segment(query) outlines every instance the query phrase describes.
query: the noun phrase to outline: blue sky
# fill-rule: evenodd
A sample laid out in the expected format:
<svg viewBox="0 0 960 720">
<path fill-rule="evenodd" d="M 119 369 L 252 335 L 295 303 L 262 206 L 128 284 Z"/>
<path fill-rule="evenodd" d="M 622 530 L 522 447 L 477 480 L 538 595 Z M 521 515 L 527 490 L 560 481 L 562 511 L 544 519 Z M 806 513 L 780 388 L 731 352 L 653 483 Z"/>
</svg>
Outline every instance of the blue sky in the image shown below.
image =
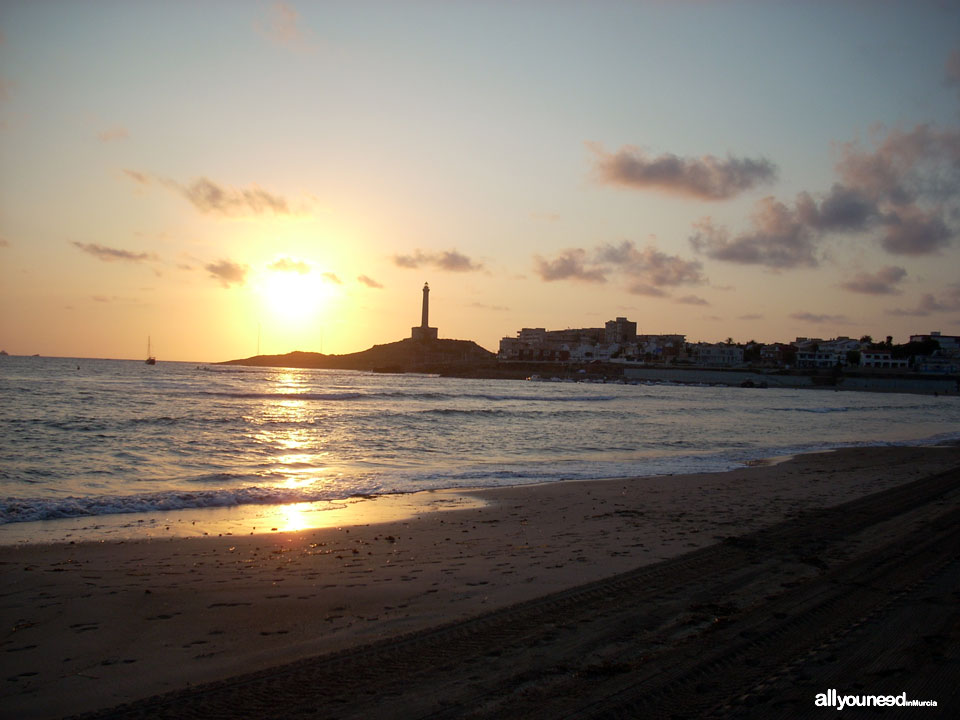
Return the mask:
<svg viewBox="0 0 960 720">
<path fill-rule="evenodd" d="M 797 336 L 906 335 L 936 329 L 960 335 L 959 237 L 960 227 L 960 4 L 949 2 L 291 2 L 93 2 L 1 2 L 0 9 L 0 346 L 10 352 L 137 357 L 148 333 L 166 359 L 217 360 L 253 354 L 259 326 L 264 351 L 350 352 L 406 336 L 419 319 L 419 290 L 425 280 L 433 287 L 432 320 L 442 336 L 474 339 L 490 349 L 522 326 L 588 327 L 625 314 L 647 332 L 683 332 L 692 340 L 790 340 Z"/>
</svg>

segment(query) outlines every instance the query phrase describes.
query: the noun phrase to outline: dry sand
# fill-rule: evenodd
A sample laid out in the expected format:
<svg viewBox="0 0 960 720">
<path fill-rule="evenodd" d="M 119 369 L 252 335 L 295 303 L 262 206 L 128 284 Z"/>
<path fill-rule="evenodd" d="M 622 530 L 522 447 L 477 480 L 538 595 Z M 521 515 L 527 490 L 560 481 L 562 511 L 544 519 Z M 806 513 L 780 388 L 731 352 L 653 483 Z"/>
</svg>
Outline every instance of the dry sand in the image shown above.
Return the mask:
<svg viewBox="0 0 960 720">
<path fill-rule="evenodd" d="M 457 621 L 649 565 L 713 546 L 735 547 L 730 539 L 825 508 L 960 467 L 960 447 L 868 448 L 802 456 L 785 462 L 715 474 L 551 484 L 470 492 L 485 504 L 441 513 L 433 510 L 459 502 L 457 494 L 435 493 L 354 501 L 340 526 L 283 533 L 0 547 L 0 610 L 5 634 L 0 645 L 1 708 L 3 717 L 52 718 L 109 707 L 154 695 L 270 668 Z M 787 570 L 796 583 L 817 577 L 837 557 L 889 542 L 891 518 L 841 538 Z M 748 582 L 743 578 L 723 582 L 748 588 L 750 596 L 728 592 L 731 604 L 743 612 L 784 589 L 773 565 Z M 899 525 L 912 527 L 954 507 L 942 499 Z M 411 517 L 371 525 L 377 507 L 395 504 Z M 691 590 L 682 607 L 702 607 L 713 622 L 725 613 Z M 692 630 L 661 639 L 660 652 L 697 633 Z M 605 679 L 612 665 L 601 653 L 589 663 Z M 417 717 L 417 707 L 394 708 L 394 717 Z M 392 716 L 376 706 L 358 707 L 356 712 Z M 648 598 L 649 607 L 668 606 L 663 594 Z M 726 573 L 741 572 L 744 564 L 732 562 Z M 543 663 L 558 668 L 545 649 Z M 245 716 L 240 707 L 222 717 Z"/>
</svg>

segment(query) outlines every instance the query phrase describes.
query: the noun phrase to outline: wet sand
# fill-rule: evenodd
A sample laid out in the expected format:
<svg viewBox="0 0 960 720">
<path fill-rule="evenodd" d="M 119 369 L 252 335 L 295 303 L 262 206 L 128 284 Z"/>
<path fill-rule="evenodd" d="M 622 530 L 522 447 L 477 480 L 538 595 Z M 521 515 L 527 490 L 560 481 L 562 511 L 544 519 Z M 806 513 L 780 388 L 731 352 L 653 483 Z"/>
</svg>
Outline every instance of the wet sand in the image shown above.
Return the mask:
<svg viewBox="0 0 960 720">
<path fill-rule="evenodd" d="M 295 716 L 295 709 L 336 707 L 317 716 L 415 717 L 442 711 L 453 717 L 550 716 L 548 698 L 559 698 L 585 716 L 607 712 L 612 698 L 637 703 L 636 688 L 650 668 L 688 666 L 693 656 L 739 647 L 739 634 L 721 635 L 739 623 L 759 636 L 790 637 L 791 627 L 767 627 L 814 603 L 802 592 L 825 598 L 831 571 L 867 572 L 856 563 L 920 573 L 917 577 L 864 577 L 863 586 L 900 584 L 904 605 L 887 602 L 903 627 L 931 644 L 934 667 L 955 667 L 948 633 L 923 628 L 924 618 L 957 629 L 956 611 L 936 614 L 951 585 L 958 553 L 949 522 L 929 548 L 919 541 L 958 508 L 960 447 L 851 449 L 718 474 L 552 484 L 471 492 L 485 504 L 446 512 L 434 511 L 443 492 L 404 497 L 410 518 L 369 524 L 380 498 L 354 501 L 343 525 L 296 532 L 0 547 L 0 607 L 5 629 L 0 645 L 1 705 L 11 718 L 50 718 L 107 708 L 161 693 L 180 693 L 130 710 L 130 716 L 196 717 Z M 750 688 L 783 682 L 785 698 L 818 655 L 844 658 L 843 637 L 854 637 L 866 611 L 841 634 L 806 645 L 795 639 L 781 644 L 803 649 L 803 664 L 787 653 L 768 677 L 740 672 L 726 683 L 748 698 L 729 712 L 740 716 L 770 694 Z M 947 472 L 934 490 L 907 492 L 875 502 L 870 514 L 854 507 L 822 519 L 817 512 Z M 353 666 L 356 679 L 373 673 L 361 687 L 349 686 L 342 678 L 316 697 L 316 677 Z M 873 691 L 854 656 L 831 685 Z M 848 620 L 876 599 L 848 593 L 850 609 L 832 614 Z M 888 667 L 887 680 L 908 682 L 912 664 Z M 892 547 L 912 554 L 908 562 L 880 563 Z M 778 654 L 761 643 L 754 652 L 753 668 Z M 456 642 L 467 643 L 477 615 L 485 617 L 478 637 L 454 653 Z M 272 713 L 258 703 L 255 687 L 266 682 Z M 618 573 L 641 573 L 625 591 Z M 230 692 L 198 685 L 226 679 Z M 417 651 L 407 652 L 389 640 L 400 636 Z M 445 648 L 442 661 L 426 662 L 435 647 Z M 313 659 L 339 650 L 336 663 Z M 908 595 L 927 582 L 929 596 Z M 450 638 L 429 628 L 458 628 Z M 401 658 L 403 673 L 383 658 Z"/>
</svg>

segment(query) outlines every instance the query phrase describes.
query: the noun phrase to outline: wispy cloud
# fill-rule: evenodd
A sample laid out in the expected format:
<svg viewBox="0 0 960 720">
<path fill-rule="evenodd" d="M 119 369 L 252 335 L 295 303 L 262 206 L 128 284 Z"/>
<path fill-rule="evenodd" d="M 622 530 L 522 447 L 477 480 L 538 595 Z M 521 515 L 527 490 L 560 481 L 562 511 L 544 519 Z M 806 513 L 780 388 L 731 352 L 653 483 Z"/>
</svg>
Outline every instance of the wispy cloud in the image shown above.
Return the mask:
<svg viewBox="0 0 960 720">
<path fill-rule="evenodd" d="M 382 289 L 384 286 L 380 283 L 366 275 L 360 275 L 357 277 L 357 281 L 369 288 L 376 289 Z"/>
<path fill-rule="evenodd" d="M 151 180 L 148 174 L 133 170 L 124 168 L 123 173 L 135 182 L 141 185 L 149 185 Z"/>
<path fill-rule="evenodd" d="M 224 259 L 204 266 L 211 278 L 218 280 L 223 287 L 228 288 L 234 285 L 242 285 L 246 282 L 246 277 L 249 271 L 249 266 L 236 263 Z"/>
<path fill-rule="evenodd" d="M 495 305 L 491 305 L 483 303 L 478 302 L 474 302 L 469 305 L 470 307 L 478 309 L 499 312 L 506 312 L 510 310 L 510 308 L 505 306 Z"/>
<path fill-rule="evenodd" d="M 10 245 L 9 241 L 4 238 L 0 238 L 0 247 L 9 247 Z"/>
<path fill-rule="evenodd" d="M 290 213 L 288 202 L 281 196 L 273 194 L 255 185 L 248 188 L 234 188 L 221 186 L 206 178 L 201 178 L 188 186 L 175 185 L 186 199 L 202 212 L 228 216 L 272 213 L 277 215 Z"/>
<path fill-rule="evenodd" d="M 335 284 L 340 285 L 343 283 L 336 274 L 332 272 L 325 272 L 321 275 L 325 281 Z"/>
<path fill-rule="evenodd" d="M 293 212 L 287 199 L 281 195 L 270 192 L 254 184 L 246 188 L 237 188 L 219 184 L 203 176 L 187 185 L 165 178 L 156 178 L 148 173 L 126 168 L 124 174 L 139 185 L 148 186 L 154 183 L 175 192 L 186 199 L 200 212 L 231 217 L 269 214 L 278 215 L 287 215 Z"/>
<path fill-rule="evenodd" d="M 738 158 L 731 156 L 721 159 L 711 155 L 694 158 L 684 158 L 668 153 L 652 157 L 636 146 L 625 146 L 615 153 L 608 153 L 598 144 L 588 143 L 588 148 L 595 154 L 595 166 L 601 183 L 679 194 L 703 200 L 723 200 L 732 198 L 759 185 L 769 183 L 776 179 L 777 167 L 767 159 Z"/>
<path fill-rule="evenodd" d="M 120 126 L 117 126 L 98 132 L 96 137 L 103 143 L 115 141 L 124 140 L 128 138 L 129 134 L 126 128 Z"/>
<path fill-rule="evenodd" d="M 807 312 L 798 312 L 790 315 L 792 319 L 818 324 L 846 324 L 850 322 L 846 316 L 842 315 L 818 314 Z"/>
<path fill-rule="evenodd" d="M 676 299 L 676 303 L 703 306 L 707 306 L 711 304 L 708 301 L 700 297 L 692 295 L 688 295 Z"/>
<path fill-rule="evenodd" d="M 271 271 L 286 272 L 293 272 L 301 274 L 308 274 L 310 271 L 310 267 L 305 261 L 297 261 L 290 258 L 280 258 L 267 266 Z"/>
<path fill-rule="evenodd" d="M 670 294 L 661 289 L 642 282 L 635 282 L 628 285 L 628 292 L 635 295 L 654 297 L 666 297 Z"/>
<path fill-rule="evenodd" d="M 896 266 L 887 266 L 874 273 L 861 272 L 841 283 L 841 287 L 852 292 L 875 295 L 892 294 L 899 294 L 900 290 L 895 286 L 907 276 L 907 272 L 904 268 Z"/>
<path fill-rule="evenodd" d="M 113 303 L 122 303 L 138 305 L 142 305 L 143 303 L 132 297 L 124 297 L 115 295 L 111 296 L 101 295 L 90 295 L 91 300 L 98 303 L 108 304 Z"/>
<path fill-rule="evenodd" d="M 285 48 L 300 51 L 312 50 L 314 46 L 313 33 L 303 25 L 299 12 L 291 3 L 279 1 L 273 3 L 267 12 L 265 17 L 255 23 L 256 29 L 265 37 L 274 43 Z"/>
<path fill-rule="evenodd" d="M 409 269 L 416 269 L 424 267 L 432 267 L 440 270 L 454 272 L 474 272 L 485 269 L 482 263 L 476 262 L 469 257 L 454 249 L 435 253 L 426 253 L 418 249 L 413 254 L 405 255 L 393 255 L 393 261 L 397 266 Z"/>
<path fill-rule="evenodd" d="M 151 261 L 155 261 L 159 259 L 155 254 L 144 252 L 137 252 L 90 243 L 83 243 L 75 241 L 71 244 L 84 252 L 91 255 L 104 262 L 112 262 L 116 261 L 138 263 Z"/>
</svg>

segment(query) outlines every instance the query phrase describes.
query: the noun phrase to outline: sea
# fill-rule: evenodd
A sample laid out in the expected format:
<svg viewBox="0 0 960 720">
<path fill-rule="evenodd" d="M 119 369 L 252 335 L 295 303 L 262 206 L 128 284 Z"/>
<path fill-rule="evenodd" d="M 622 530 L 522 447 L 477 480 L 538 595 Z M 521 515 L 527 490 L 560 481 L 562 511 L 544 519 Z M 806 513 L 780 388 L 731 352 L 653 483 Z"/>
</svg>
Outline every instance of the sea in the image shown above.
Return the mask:
<svg viewBox="0 0 960 720">
<path fill-rule="evenodd" d="M 960 398 L 953 396 L 658 384 L 605 384 L 450 378 L 422 375 L 245 367 L 161 361 L 153 367 L 139 361 L 22 357 L 0 357 L 0 531 L 0 542 L 14 542 L 72 519 L 70 536 L 85 540 L 110 517 L 129 529 L 169 522 L 171 514 L 257 507 L 324 502 L 416 491 L 724 471 L 766 459 L 854 446 L 934 444 L 960 440 Z"/>
</svg>

